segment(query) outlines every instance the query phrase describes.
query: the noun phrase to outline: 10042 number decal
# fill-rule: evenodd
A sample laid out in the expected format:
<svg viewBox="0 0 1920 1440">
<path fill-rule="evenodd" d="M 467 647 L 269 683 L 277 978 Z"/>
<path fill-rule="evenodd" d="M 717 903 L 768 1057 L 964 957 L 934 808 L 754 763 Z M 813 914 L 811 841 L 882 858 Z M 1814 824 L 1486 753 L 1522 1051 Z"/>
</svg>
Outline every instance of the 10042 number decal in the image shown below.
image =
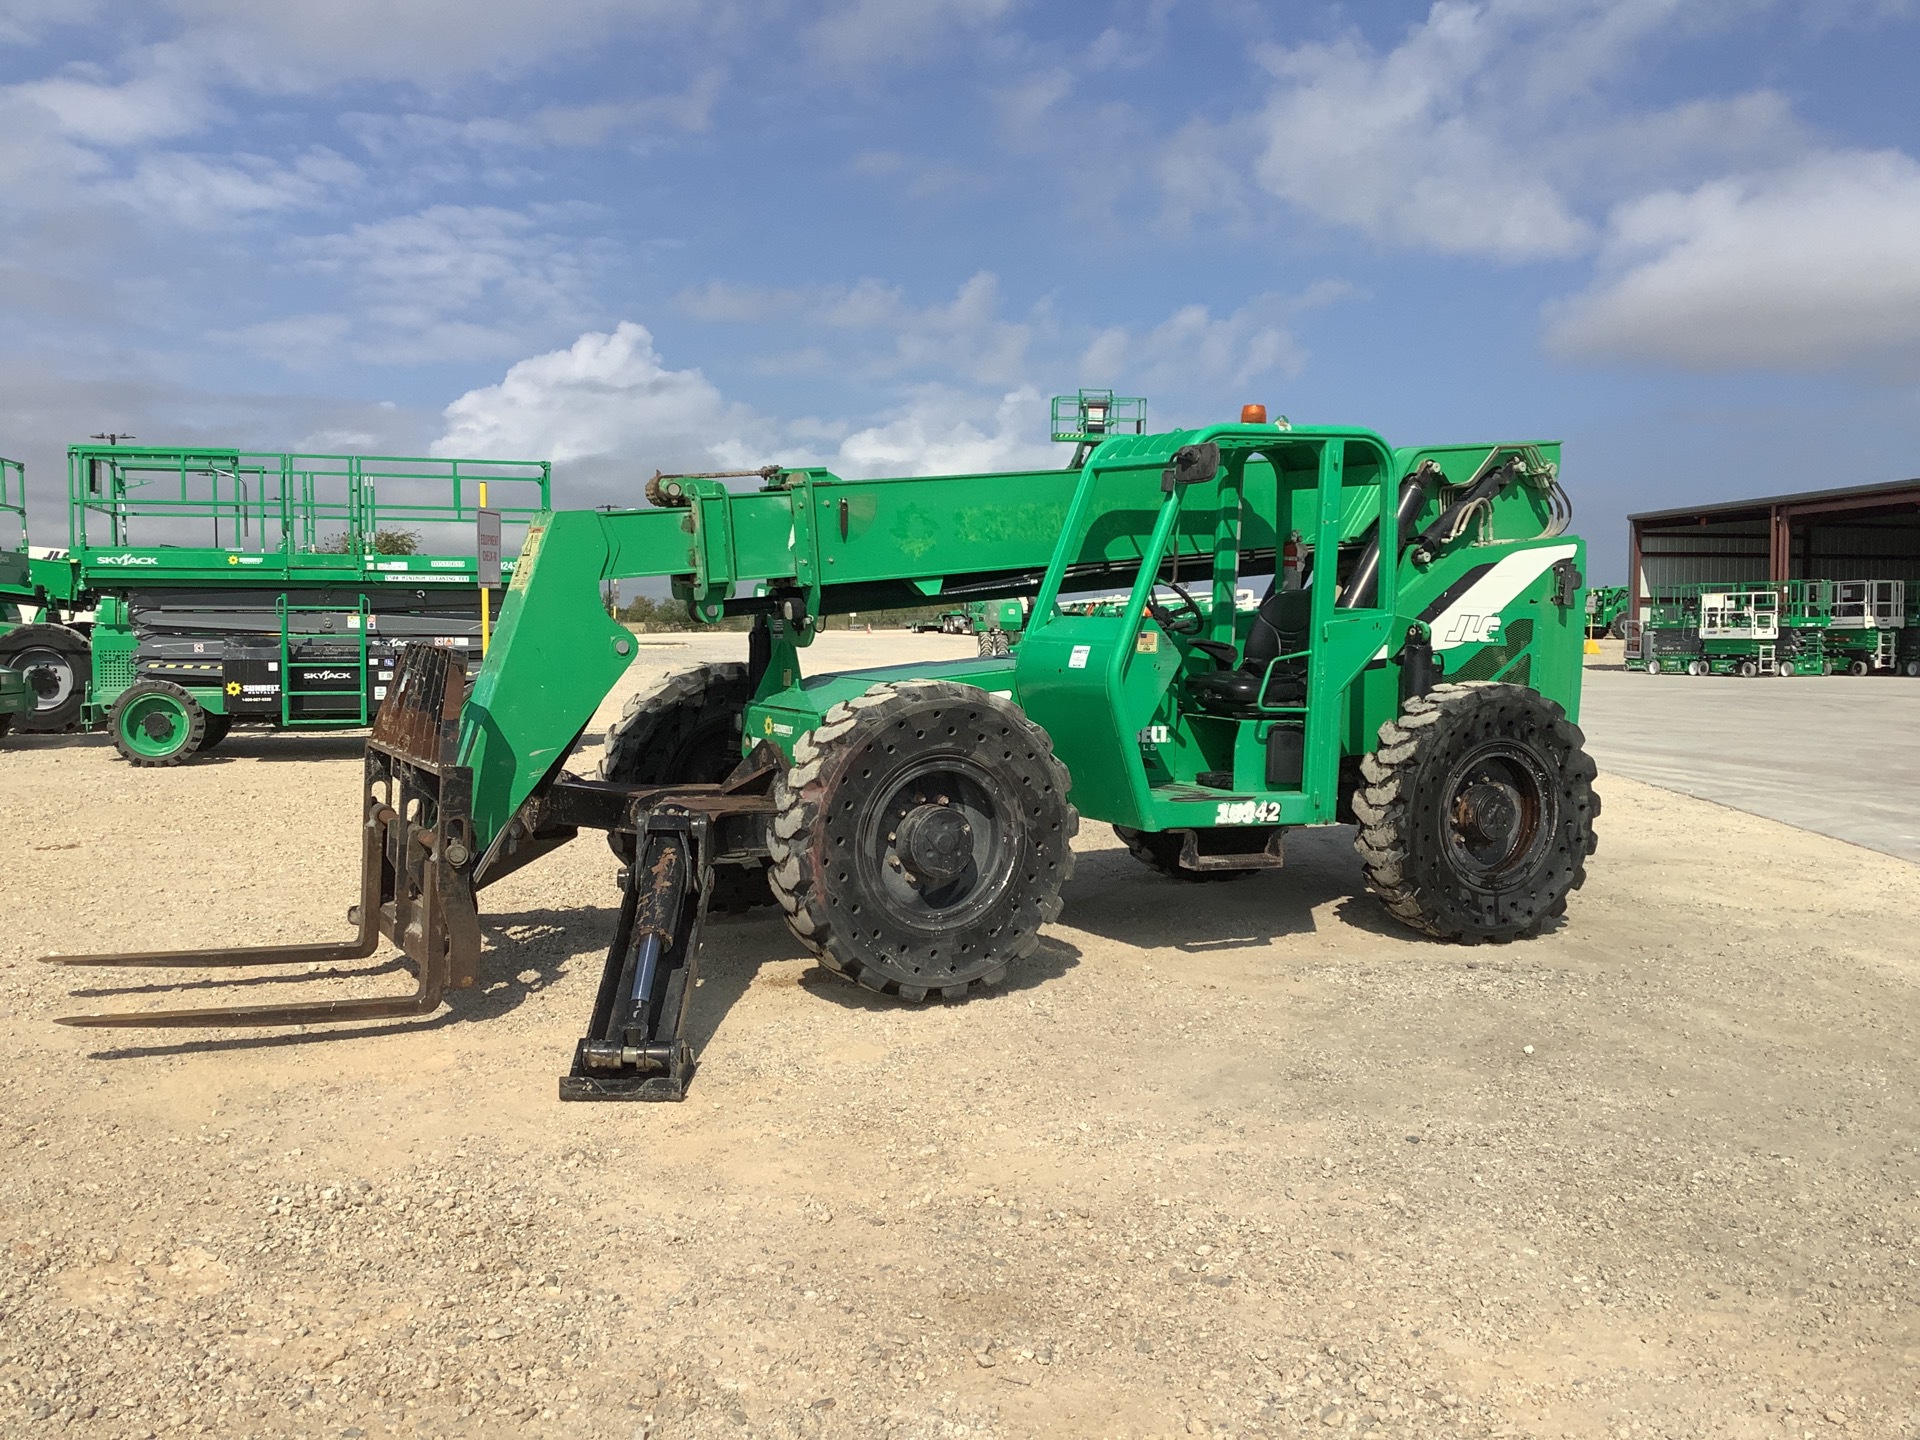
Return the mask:
<svg viewBox="0 0 1920 1440">
<path fill-rule="evenodd" d="M 1279 803 L 1271 801 L 1236 801 L 1217 804 L 1215 824 L 1220 826 L 1233 825 L 1274 824 L 1279 822 L 1281 810 Z"/>
</svg>

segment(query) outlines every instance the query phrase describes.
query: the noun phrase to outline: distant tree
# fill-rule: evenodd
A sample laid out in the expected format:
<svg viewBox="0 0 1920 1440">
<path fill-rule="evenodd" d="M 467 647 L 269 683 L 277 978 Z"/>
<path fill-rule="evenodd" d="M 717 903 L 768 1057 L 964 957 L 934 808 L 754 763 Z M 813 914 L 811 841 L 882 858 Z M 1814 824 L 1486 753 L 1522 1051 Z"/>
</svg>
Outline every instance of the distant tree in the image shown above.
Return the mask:
<svg viewBox="0 0 1920 1440">
<path fill-rule="evenodd" d="M 356 537 L 352 532 L 342 532 L 325 538 L 316 545 L 316 552 L 333 554 L 370 553 L 385 555 L 410 555 L 418 552 L 420 537 L 416 531 L 393 529 L 378 529 L 372 534 L 370 547 L 365 544 L 365 537 Z"/>
</svg>

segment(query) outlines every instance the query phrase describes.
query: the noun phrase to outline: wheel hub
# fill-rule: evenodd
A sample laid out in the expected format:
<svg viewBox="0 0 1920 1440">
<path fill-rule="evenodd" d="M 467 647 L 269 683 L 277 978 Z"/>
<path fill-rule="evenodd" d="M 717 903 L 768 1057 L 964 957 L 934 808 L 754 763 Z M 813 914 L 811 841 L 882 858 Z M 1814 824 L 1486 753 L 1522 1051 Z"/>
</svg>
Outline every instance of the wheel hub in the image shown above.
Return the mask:
<svg viewBox="0 0 1920 1440">
<path fill-rule="evenodd" d="M 951 880 L 964 872 L 973 861 L 972 828 L 964 813 L 948 804 L 919 804 L 902 818 L 897 828 L 897 851 L 909 869 L 919 875 L 937 881 Z"/>
<path fill-rule="evenodd" d="M 37 709 L 55 709 L 71 695 L 75 687 L 75 678 L 71 662 L 57 652 L 43 648 L 35 648 L 22 653 L 15 658 L 14 665 L 23 675 L 36 697 Z"/>
<path fill-rule="evenodd" d="M 1482 779 L 1466 787 L 1455 802 L 1455 822 L 1467 842 L 1474 847 L 1511 845 L 1521 819 L 1521 798 L 1513 786 L 1492 779 Z"/>
<path fill-rule="evenodd" d="M 1536 760 L 1521 746 L 1497 740 L 1469 754 L 1451 770 L 1442 811 L 1442 841 L 1458 874 L 1477 884 L 1499 885 L 1507 875 L 1526 870 L 1548 842 L 1554 821 L 1550 787 Z"/>
</svg>

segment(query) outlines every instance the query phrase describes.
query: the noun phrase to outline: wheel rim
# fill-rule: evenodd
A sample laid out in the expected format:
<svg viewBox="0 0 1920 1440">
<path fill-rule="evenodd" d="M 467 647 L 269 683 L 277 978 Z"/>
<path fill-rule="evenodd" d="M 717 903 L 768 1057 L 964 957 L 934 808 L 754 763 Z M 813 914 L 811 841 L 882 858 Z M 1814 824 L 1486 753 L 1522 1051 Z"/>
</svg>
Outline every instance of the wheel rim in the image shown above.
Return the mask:
<svg viewBox="0 0 1920 1440">
<path fill-rule="evenodd" d="M 136 697 L 124 707 L 120 722 L 120 733 L 128 748 L 146 758 L 163 758 L 177 752 L 190 734 L 191 722 L 185 708 L 174 698 L 159 694 L 147 694 Z"/>
<path fill-rule="evenodd" d="M 1541 764 L 1526 748 L 1499 740 L 1473 750 L 1452 768 L 1443 791 L 1442 839 L 1451 864 L 1461 877 L 1489 886 L 1529 866 L 1546 846 L 1552 833 L 1553 789 Z"/>
<path fill-rule="evenodd" d="M 930 757 L 885 784 L 869 807 L 858 832 L 859 860 L 873 879 L 871 895 L 897 922 L 930 930 L 964 927 L 988 909 L 1001 894 L 1011 874 L 1016 849 L 1005 818 L 994 800 L 994 783 L 982 768 L 958 757 Z"/>
<path fill-rule="evenodd" d="M 35 697 L 36 712 L 55 711 L 70 698 L 76 689 L 78 680 L 71 658 L 62 652 L 46 646 L 33 646 L 16 653 L 11 666 L 22 674 Z"/>
</svg>

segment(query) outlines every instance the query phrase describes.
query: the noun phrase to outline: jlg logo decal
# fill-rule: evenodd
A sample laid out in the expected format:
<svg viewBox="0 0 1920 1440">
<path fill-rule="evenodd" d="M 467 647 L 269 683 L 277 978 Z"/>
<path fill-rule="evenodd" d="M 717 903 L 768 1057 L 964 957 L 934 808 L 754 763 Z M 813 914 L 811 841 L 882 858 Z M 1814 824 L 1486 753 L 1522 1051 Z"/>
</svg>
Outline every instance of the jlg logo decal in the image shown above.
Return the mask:
<svg viewBox="0 0 1920 1440">
<path fill-rule="evenodd" d="M 1465 644 L 1490 643 L 1498 640 L 1501 621 L 1500 616 L 1459 615 L 1442 638 L 1443 645 L 1450 646 Z"/>
</svg>

